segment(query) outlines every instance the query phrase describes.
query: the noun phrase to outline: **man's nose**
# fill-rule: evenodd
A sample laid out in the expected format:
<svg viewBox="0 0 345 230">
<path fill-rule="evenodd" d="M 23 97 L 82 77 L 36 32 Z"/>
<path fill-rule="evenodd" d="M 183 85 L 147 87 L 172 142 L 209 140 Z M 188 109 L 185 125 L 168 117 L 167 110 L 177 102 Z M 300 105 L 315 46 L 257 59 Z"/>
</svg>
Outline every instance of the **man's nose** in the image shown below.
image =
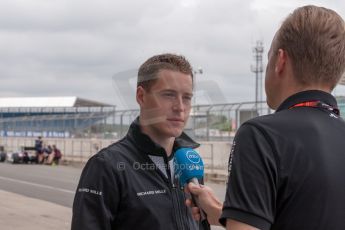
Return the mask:
<svg viewBox="0 0 345 230">
<path fill-rule="evenodd" d="M 185 110 L 185 107 L 184 102 L 182 96 L 178 96 L 178 98 L 177 96 L 174 102 L 173 109 L 177 111 L 180 111 L 181 112 Z"/>
</svg>

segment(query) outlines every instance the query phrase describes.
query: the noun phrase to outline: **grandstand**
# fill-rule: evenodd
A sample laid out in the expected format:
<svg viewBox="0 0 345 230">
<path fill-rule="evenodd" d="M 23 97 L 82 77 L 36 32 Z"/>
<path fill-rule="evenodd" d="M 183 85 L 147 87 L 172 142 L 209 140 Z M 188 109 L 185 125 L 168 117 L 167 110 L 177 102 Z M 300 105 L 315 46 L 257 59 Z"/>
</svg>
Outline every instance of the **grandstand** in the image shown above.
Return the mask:
<svg viewBox="0 0 345 230">
<path fill-rule="evenodd" d="M 11 98 L 0 98 L 0 136 L 7 137 L 15 136 L 28 137 L 42 136 L 45 137 L 73 137 L 84 132 L 83 130 L 85 130 L 96 124 L 106 124 L 108 119 L 115 113 L 115 106 L 112 105 L 76 97 L 13 97 Z"/>
<path fill-rule="evenodd" d="M 55 138 L 57 137 L 70 138 L 90 138 L 117 139 L 121 138 L 126 134 L 130 124 L 139 114 L 139 109 L 116 110 L 114 105 L 98 102 L 77 97 L 25 97 L 23 98 L 0 98 L 0 137 L 35 137 L 39 136 Z M 262 101 L 256 109 L 257 103 L 253 102 L 201 105 L 195 105 L 192 110 L 190 118 L 184 130 L 192 137 L 199 141 L 214 141 L 231 140 L 238 127 L 246 120 L 254 116 L 268 114 L 274 112 L 267 107 L 266 102 Z M 345 115 L 345 96 L 337 96 L 338 105 L 343 118 Z"/>
</svg>

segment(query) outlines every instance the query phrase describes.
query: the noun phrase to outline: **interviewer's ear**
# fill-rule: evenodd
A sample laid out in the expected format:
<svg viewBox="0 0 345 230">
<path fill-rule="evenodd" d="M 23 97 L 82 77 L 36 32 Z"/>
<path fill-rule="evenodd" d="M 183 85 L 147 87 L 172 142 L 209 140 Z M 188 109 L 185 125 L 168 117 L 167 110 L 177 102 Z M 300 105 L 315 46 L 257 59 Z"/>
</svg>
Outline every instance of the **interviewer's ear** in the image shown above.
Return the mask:
<svg viewBox="0 0 345 230">
<path fill-rule="evenodd" d="M 284 71 L 286 67 L 286 63 L 288 58 L 287 53 L 286 51 L 282 49 L 278 49 L 277 54 L 277 56 L 275 66 L 275 70 L 276 74 L 280 74 Z"/>
</svg>

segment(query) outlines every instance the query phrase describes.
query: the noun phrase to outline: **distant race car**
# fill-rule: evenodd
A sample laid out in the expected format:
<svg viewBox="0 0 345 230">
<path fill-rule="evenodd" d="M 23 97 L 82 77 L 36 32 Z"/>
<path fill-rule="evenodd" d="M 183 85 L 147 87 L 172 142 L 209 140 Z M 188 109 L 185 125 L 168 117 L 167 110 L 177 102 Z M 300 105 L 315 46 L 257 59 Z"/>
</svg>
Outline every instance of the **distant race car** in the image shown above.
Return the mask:
<svg viewBox="0 0 345 230">
<path fill-rule="evenodd" d="M 7 155 L 5 152 L 0 152 L 0 162 L 2 162 L 6 161 Z"/>
<path fill-rule="evenodd" d="M 7 161 L 14 164 L 18 164 L 22 163 L 26 164 L 31 163 L 37 163 L 38 161 L 36 154 L 36 150 L 35 147 L 22 147 L 20 151 L 11 153 L 7 153 Z"/>
<path fill-rule="evenodd" d="M 7 157 L 6 153 L 4 149 L 4 146 L 0 146 L 0 162 L 2 162 L 6 161 L 6 157 Z"/>
</svg>

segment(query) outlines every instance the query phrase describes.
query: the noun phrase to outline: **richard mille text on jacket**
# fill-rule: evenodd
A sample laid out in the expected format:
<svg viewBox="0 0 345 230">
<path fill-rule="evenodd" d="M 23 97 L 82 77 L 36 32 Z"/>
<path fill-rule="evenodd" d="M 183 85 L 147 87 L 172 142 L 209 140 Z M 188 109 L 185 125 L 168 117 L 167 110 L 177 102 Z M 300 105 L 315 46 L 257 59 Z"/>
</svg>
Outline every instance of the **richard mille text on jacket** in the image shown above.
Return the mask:
<svg viewBox="0 0 345 230">
<path fill-rule="evenodd" d="M 98 191 L 93 189 L 85 188 L 79 188 L 78 191 L 79 192 L 91 193 L 96 195 L 100 195 L 101 196 L 102 195 L 102 191 Z"/>
<path fill-rule="evenodd" d="M 165 188 L 164 190 L 155 190 L 140 192 L 137 193 L 137 196 L 143 196 L 150 195 L 161 194 L 165 194 L 166 192 Z"/>
</svg>

